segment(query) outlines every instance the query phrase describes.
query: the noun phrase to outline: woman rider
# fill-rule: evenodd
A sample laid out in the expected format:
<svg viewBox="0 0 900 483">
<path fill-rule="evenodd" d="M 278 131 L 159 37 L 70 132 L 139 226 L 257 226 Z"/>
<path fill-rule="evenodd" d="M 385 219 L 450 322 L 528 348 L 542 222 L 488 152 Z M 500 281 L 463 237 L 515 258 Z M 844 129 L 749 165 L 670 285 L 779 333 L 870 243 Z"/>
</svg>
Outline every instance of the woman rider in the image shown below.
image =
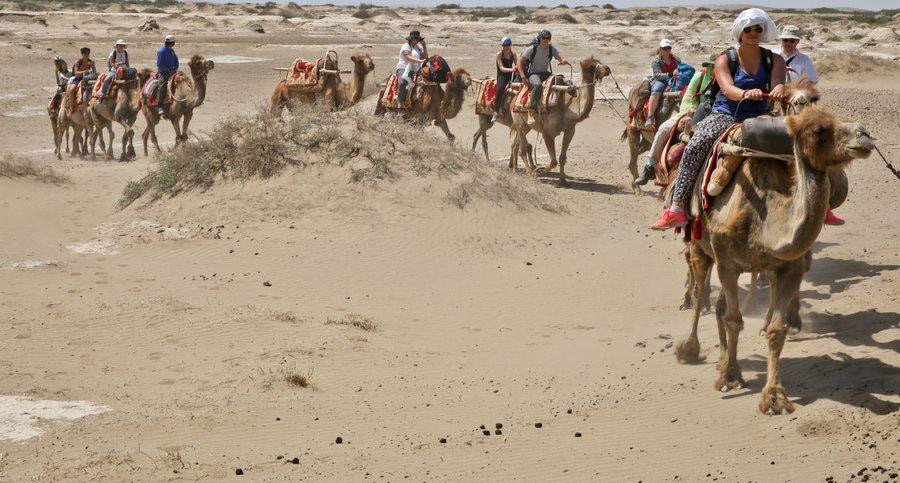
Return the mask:
<svg viewBox="0 0 900 483">
<path fill-rule="evenodd" d="M 496 79 L 494 107 L 494 113 L 490 122 L 496 122 L 498 118 L 503 118 L 503 100 L 507 86 L 512 80 L 513 73 L 516 71 L 517 58 L 516 54 L 512 51 L 512 39 L 507 36 L 502 38 L 501 43 L 501 48 L 496 57 L 497 74 Z"/>
<path fill-rule="evenodd" d="M 763 96 L 763 88 L 768 85 L 772 87 L 769 97 L 779 102 L 783 97 L 786 69 L 784 59 L 777 55 L 772 55 L 771 74 L 767 69 L 761 42 L 772 42 L 777 35 L 775 24 L 763 10 L 753 8 L 742 11 L 733 24 L 732 35 L 738 43 L 737 54 L 739 65 L 732 76 L 727 55 L 718 55 L 714 69 L 714 75 L 720 90 L 715 99 L 711 113 L 699 123 L 683 154 L 677 173 L 672 204 L 652 227 L 656 231 L 687 225 L 688 220 L 684 212 L 684 207 L 690 198 L 694 184 L 704 160 L 715 142 L 733 123 L 766 114 L 770 111 L 769 103 Z"/>
<path fill-rule="evenodd" d="M 660 102 L 660 98 L 665 90 L 669 80 L 674 76 L 678 65 L 681 62 L 679 58 L 672 54 L 672 42 L 668 39 L 662 39 L 659 44 L 656 57 L 651 60 L 651 68 L 653 73 L 647 79 L 651 86 L 651 95 L 648 108 L 648 116 L 644 124 L 645 127 L 650 127 L 655 125 L 655 114 Z"/>
<path fill-rule="evenodd" d="M 413 30 L 406 38 L 406 43 L 401 47 L 396 68 L 396 73 L 398 81 L 397 100 L 401 105 L 405 103 L 407 95 L 407 85 L 410 81 L 408 74 L 409 71 L 414 71 L 418 64 L 426 63 L 428 56 L 425 41 L 418 30 Z"/>
</svg>

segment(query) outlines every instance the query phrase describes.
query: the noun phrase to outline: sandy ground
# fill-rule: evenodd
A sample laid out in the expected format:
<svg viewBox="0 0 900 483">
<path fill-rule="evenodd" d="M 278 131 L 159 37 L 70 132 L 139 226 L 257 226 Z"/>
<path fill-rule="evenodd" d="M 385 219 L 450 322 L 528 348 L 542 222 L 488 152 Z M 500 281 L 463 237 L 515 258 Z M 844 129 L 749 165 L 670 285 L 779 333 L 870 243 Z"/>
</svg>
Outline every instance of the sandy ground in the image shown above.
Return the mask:
<svg viewBox="0 0 900 483">
<path fill-rule="evenodd" d="M 685 269 L 681 241 L 647 229 L 661 208 L 656 196 L 631 194 L 619 117 L 601 101 L 578 130 L 569 155 L 570 188 L 545 188 L 568 209 L 566 214 L 477 203 L 463 210 L 439 203 L 426 189 L 407 194 L 377 190 L 352 202 L 328 203 L 329 178 L 305 175 L 235 184 L 119 211 L 114 207 L 126 182 L 142 177 L 155 163 L 150 156 L 126 164 L 90 158 L 53 160 L 46 106 L 52 54 L 71 57 L 83 43 L 102 53 L 116 36 L 127 35 L 132 60 L 146 64 L 169 29 L 179 34 L 181 56 L 196 52 L 216 60 L 207 101 L 195 114 L 191 130 L 200 135 L 225 116 L 250 112 L 264 104 L 278 76 L 269 68 L 287 65 L 293 57 L 315 58 L 332 46 L 345 58 L 361 49 L 374 57 L 378 81 L 392 69 L 399 37 L 413 26 L 424 32 L 432 50 L 477 76 L 491 74 L 492 39 L 508 33 L 526 39 L 537 26 L 430 16 L 399 10 L 360 24 L 349 9 L 307 8 L 310 18 L 257 17 L 238 10 L 194 7 L 202 17 L 186 19 L 165 14 L 41 12 L 46 28 L 30 17 L 0 16 L 4 86 L 0 101 L 0 154 L 16 154 L 49 165 L 72 180 L 58 186 L 28 178 L 0 179 L 0 394 L 0 480 L 7 481 L 707 481 L 802 482 L 833 481 L 895 481 L 900 464 L 900 257 L 897 242 L 898 183 L 876 157 L 852 165 L 850 198 L 839 211 L 848 224 L 823 230 L 802 289 L 804 330 L 787 343 L 783 355 L 785 387 L 798 409 L 791 416 L 767 417 L 755 411 L 766 368 L 759 312 L 746 313 L 739 358 L 750 388 L 725 395 L 713 391 L 716 325 L 711 313 L 701 319 L 701 343 L 710 360 L 700 365 L 679 365 L 671 344 L 688 331 L 689 314 L 678 311 Z M 876 71 L 835 71 L 822 81 L 823 100 L 844 118 L 865 123 L 888 159 L 900 160 L 900 102 L 894 44 L 876 43 L 865 48 L 884 59 Z M 570 59 L 595 55 L 612 68 L 624 90 L 643 75 L 657 27 L 586 17 L 575 9 L 579 24 L 554 24 L 555 42 Z M 703 57 L 690 43 L 724 44 L 729 13 L 711 11 L 714 20 L 690 20 L 686 10 L 682 22 L 668 28 L 692 63 Z M 478 124 L 470 103 L 449 126 L 467 144 Z M 492 163 L 501 164 L 509 142 L 504 127 L 491 130 Z M 134 28 L 156 15 L 164 31 L 138 34 Z M 284 381 L 287 374 L 307 374 L 313 386 L 301 388 Z M 826 54 L 821 28 L 809 45 L 814 58 Z M 860 39 L 831 42 L 827 48 L 857 49 Z M 160 140 L 167 145 L 175 138 L 169 126 L 159 125 Z M 243 30 L 251 20 L 265 27 L 265 35 Z M 841 35 L 867 31 L 863 26 L 843 27 Z"/>
</svg>

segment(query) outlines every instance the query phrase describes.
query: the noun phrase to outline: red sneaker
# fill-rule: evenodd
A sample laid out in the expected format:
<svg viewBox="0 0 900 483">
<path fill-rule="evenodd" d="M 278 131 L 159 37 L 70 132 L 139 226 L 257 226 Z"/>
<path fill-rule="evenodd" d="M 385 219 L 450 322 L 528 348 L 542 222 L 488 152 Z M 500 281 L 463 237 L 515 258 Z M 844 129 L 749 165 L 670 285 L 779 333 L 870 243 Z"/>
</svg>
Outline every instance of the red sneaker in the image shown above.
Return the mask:
<svg viewBox="0 0 900 483">
<path fill-rule="evenodd" d="M 688 219 L 684 212 L 677 212 L 667 209 L 660 218 L 650 228 L 654 230 L 666 230 L 687 225 Z"/>
<path fill-rule="evenodd" d="M 838 226 L 842 225 L 846 222 L 834 214 L 831 209 L 828 209 L 824 223 L 826 225 Z"/>
</svg>

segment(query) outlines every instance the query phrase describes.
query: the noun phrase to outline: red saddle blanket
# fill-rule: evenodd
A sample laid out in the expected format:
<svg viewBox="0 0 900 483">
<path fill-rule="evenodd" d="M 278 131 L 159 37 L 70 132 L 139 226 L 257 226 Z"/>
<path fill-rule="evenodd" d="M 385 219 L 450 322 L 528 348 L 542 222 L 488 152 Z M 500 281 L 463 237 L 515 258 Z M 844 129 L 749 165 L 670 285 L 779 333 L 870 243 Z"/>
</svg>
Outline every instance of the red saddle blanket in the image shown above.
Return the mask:
<svg viewBox="0 0 900 483">
<path fill-rule="evenodd" d="M 480 85 L 476 103 L 476 114 L 483 115 L 488 115 L 493 114 L 494 109 L 493 108 L 496 97 L 496 79 L 492 78 L 487 78 Z"/>
<path fill-rule="evenodd" d="M 564 78 L 559 75 L 554 75 L 545 80 L 543 84 L 542 95 L 538 105 L 541 113 L 547 112 L 551 106 L 553 99 L 559 100 L 559 95 L 554 96 L 552 86 L 556 85 L 560 85 L 564 83 Z M 529 83 L 524 82 L 513 100 L 512 110 L 515 112 L 528 112 L 530 103 L 531 88 Z"/>
<path fill-rule="evenodd" d="M 401 105 L 397 99 L 399 84 L 398 78 L 396 74 L 392 74 L 389 78 L 383 95 L 378 103 L 384 108 L 389 109 L 403 109 L 407 110 L 411 109 L 415 101 L 421 90 L 417 83 L 418 77 L 413 77 L 413 86 L 411 90 L 407 95 L 405 104 Z"/>
<path fill-rule="evenodd" d="M 320 79 L 319 66 L 323 59 L 320 59 L 315 62 L 310 62 L 300 58 L 296 58 L 292 63 L 285 77 L 286 84 L 293 86 L 308 87 L 306 88 L 317 86 Z"/>
<path fill-rule="evenodd" d="M 150 107 L 155 107 L 159 104 L 156 98 L 159 79 L 158 73 L 153 72 L 144 85 L 141 92 L 141 104 Z M 173 102 L 173 95 L 178 85 L 183 82 L 189 83 L 189 85 L 193 85 L 191 79 L 185 74 L 179 71 L 169 78 L 168 96 L 162 104 L 168 105 Z"/>
</svg>

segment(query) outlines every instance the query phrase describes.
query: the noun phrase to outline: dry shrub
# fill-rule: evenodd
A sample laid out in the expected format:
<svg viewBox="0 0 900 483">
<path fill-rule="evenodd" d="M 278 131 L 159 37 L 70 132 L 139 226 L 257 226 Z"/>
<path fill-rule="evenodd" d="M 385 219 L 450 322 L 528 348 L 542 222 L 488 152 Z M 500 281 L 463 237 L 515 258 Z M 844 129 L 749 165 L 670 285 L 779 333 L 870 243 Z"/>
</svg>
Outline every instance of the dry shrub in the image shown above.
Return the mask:
<svg viewBox="0 0 900 483">
<path fill-rule="evenodd" d="M 894 61 L 882 58 L 851 52 L 841 51 L 843 52 L 836 52 L 817 57 L 814 62 L 816 71 L 820 76 L 831 74 L 854 74 L 874 72 L 883 73 L 887 71 L 895 71 L 900 69 L 900 64 Z"/>
<path fill-rule="evenodd" d="M 257 178 L 266 179 L 280 174 L 289 167 L 300 170 L 310 165 L 328 165 L 346 170 L 348 183 L 376 188 L 379 183 L 396 182 L 405 177 L 436 177 L 450 181 L 471 195 L 499 204 L 511 203 L 519 209 L 536 208 L 556 213 L 567 212 L 555 192 L 530 179 L 522 177 L 489 163 L 469 150 L 452 144 L 392 115 L 378 117 L 355 110 L 333 112 L 321 106 L 298 106 L 293 113 L 279 119 L 263 109 L 255 115 L 228 117 L 203 136 L 177 146 L 159 157 L 156 168 L 141 180 L 128 182 L 118 203 L 123 209 L 142 197 L 148 203 L 194 189 L 206 190 L 218 182 Z M 463 209 L 472 198 L 449 194 L 445 201 Z"/>
<path fill-rule="evenodd" d="M 378 328 L 378 324 L 370 318 L 359 314 L 350 313 L 345 315 L 338 319 L 327 318 L 325 324 L 326 325 L 343 325 L 357 328 L 364 331 L 375 332 Z"/>
<path fill-rule="evenodd" d="M 32 161 L 20 159 L 9 155 L 3 158 L 0 162 L 0 177 L 13 178 L 33 178 L 40 182 L 54 184 L 58 185 L 61 184 L 71 183 L 71 179 L 67 175 L 59 173 L 49 166 L 41 166 Z"/>
<path fill-rule="evenodd" d="M 287 374 L 284 379 L 288 384 L 298 387 L 303 388 L 307 388 L 312 386 L 312 369 L 306 373 L 292 372 Z"/>
<path fill-rule="evenodd" d="M 285 311 L 283 312 L 272 312 L 269 314 L 271 319 L 278 321 L 292 323 L 298 323 L 304 320 L 302 317 L 298 316 L 292 312 Z"/>
</svg>

